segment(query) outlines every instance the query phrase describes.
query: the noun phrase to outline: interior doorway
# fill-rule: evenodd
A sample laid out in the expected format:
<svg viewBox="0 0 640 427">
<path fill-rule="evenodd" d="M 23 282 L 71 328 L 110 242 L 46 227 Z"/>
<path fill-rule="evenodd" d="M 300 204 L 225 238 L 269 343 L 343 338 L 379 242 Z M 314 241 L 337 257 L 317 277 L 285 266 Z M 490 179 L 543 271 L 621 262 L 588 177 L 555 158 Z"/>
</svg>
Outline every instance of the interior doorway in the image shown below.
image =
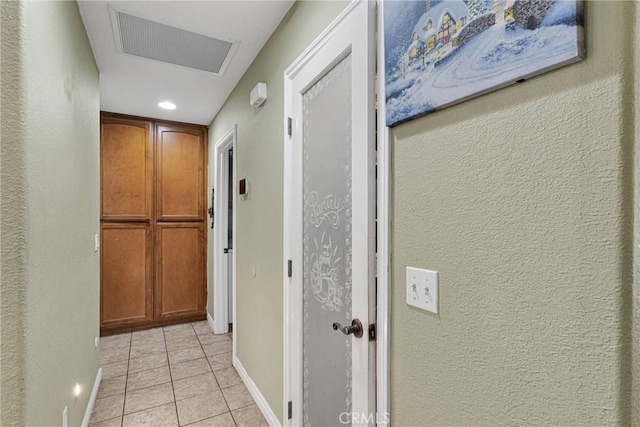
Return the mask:
<svg viewBox="0 0 640 427">
<path fill-rule="evenodd" d="M 233 173 L 234 169 L 233 165 L 234 161 L 233 152 L 233 148 L 230 148 L 227 152 L 227 162 L 228 166 L 227 173 L 227 199 L 226 203 L 228 208 L 227 223 L 227 247 L 224 252 L 227 254 L 227 286 L 228 294 L 227 298 L 228 304 L 228 311 L 227 322 L 231 331 L 233 327 L 233 274 L 228 273 L 233 271 L 233 245 L 234 207 L 234 196 L 233 183 L 234 185 Z"/>
<path fill-rule="evenodd" d="M 376 257 L 376 192 L 375 49 L 375 2 L 351 2 L 338 17 L 285 72 L 285 105 L 284 250 L 285 267 L 284 276 L 284 338 L 285 342 L 284 385 L 285 425 L 376 425 L 376 352 L 375 337 L 376 301 L 375 275 Z"/>
<path fill-rule="evenodd" d="M 213 206 L 214 210 L 213 226 L 214 230 L 213 262 L 214 278 L 213 288 L 214 304 L 214 332 L 219 334 L 226 333 L 233 329 L 235 314 L 235 308 L 236 258 L 235 254 L 236 228 L 236 170 L 237 136 L 236 125 L 215 143 L 214 159 L 215 172 L 213 185 L 215 194 Z"/>
</svg>

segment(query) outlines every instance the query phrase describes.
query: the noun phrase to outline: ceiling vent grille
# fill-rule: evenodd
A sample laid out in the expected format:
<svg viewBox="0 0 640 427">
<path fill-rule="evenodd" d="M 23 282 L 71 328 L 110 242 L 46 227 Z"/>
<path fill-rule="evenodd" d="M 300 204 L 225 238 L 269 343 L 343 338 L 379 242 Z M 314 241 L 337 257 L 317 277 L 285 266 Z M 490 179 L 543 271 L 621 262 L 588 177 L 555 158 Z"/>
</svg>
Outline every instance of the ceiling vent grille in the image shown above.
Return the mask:
<svg viewBox="0 0 640 427">
<path fill-rule="evenodd" d="M 210 72 L 219 75 L 223 73 L 230 58 L 234 43 L 206 36 L 120 12 L 114 11 L 115 15 L 116 38 L 120 43 L 121 52 L 128 54 Z"/>
</svg>

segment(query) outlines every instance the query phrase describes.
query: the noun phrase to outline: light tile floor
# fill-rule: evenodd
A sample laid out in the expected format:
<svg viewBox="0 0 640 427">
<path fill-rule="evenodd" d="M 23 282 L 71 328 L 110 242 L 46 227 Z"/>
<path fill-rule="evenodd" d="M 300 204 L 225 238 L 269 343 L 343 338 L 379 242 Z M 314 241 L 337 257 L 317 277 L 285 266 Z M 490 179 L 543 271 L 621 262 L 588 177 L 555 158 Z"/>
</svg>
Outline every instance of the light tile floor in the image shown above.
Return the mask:
<svg viewBox="0 0 640 427">
<path fill-rule="evenodd" d="M 103 375 L 91 419 L 90 426 L 172 426 L 255 427 L 268 425 L 262 414 L 232 364 L 232 346 L 231 335 L 214 335 L 206 321 L 202 321 L 100 338 L 100 356 Z"/>
</svg>

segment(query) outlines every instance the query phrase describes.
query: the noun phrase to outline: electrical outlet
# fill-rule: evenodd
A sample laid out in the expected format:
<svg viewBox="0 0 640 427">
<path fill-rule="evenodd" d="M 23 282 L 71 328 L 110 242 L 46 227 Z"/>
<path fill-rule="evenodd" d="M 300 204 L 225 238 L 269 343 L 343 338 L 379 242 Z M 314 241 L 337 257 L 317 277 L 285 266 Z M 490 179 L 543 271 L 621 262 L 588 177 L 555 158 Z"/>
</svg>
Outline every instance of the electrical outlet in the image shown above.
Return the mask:
<svg viewBox="0 0 640 427">
<path fill-rule="evenodd" d="M 438 272 L 436 271 L 411 267 L 406 267 L 406 304 L 437 314 L 439 313 L 439 281 Z"/>
<path fill-rule="evenodd" d="M 62 413 L 62 427 L 68 427 L 68 406 L 65 406 Z"/>
<path fill-rule="evenodd" d="M 99 337 L 95 337 L 94 342 L 94 343 L 96 350 L 99 346 Z"/>
<path fill-rule="evenodd" d="M 98 251 L 100 247 L 100 238 L 99 234 L 95 234 L 94 237 L 94 253 L 98 252 Z"/>
</svg>

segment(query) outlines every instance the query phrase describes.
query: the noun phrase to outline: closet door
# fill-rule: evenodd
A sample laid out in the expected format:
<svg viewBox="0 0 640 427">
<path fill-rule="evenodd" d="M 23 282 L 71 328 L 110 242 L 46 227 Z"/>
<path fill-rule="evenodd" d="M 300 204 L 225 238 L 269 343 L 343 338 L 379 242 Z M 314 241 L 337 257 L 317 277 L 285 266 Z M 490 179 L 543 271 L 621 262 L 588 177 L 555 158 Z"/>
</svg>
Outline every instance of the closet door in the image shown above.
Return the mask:
<svg viewBox="0 0 640 427">
<path fill-rule="evenodd" d="M 151 228 L 149 224 L 131 223 L 101 223 L 101 328 L 117 330 L 126 329 L 130 326 L 143 324 L 153 321 L 152 301 L 153 283 L 152 279 L 153 259 Z"/>
<path fill-rule="evenodd" d="M 171 126 L 158 124 L 156 130 L 156 146 L 157 154 L 156 165 L 157 187 L 157 221 L 185 222 L 204 221 L 204 186 L 205 182 L 204 169 L 204 130 L 199 128 Z"/>
<path fill-rule="evenodd" d="M 206 133 L 204 128 L 179 125 L 158 123 L 156 127 L 156 214 L 155 243 L 156 261 L 155 294 L 155 319 L 163 321 L 184 317 L 206 314 L 205 243 L 204 235 L 205 219 L 205 143 Z"/>
<path fill-rule="evenodd" d="M 115 332 L 146 325 L 153 321 L 153 198 L 153 165 L 152 122 L 105 114 L 101 116 L 100 171 L 101 179 L 101 249 L 100 253 L 101 271 L 101 332 Z"/>
<path fill-rule="evenodd" d="M 205 314 L 205 301 L 206 297 L 204 257 L 204 227 L 202 223 L 193 222 L 189 223 L 158 223 L 156 227 L 156 285 L 155 289 L 156 301 L 155 311 L 157 320 L 165 320 L 196 315 Z"/>
<path fill-rule="evenodd" d="M 101 172 L 101 221 L 144 221 L 149 222 L 152 218 L 152 203 L 153 189 L 152 170 L 153 166 L 151 122 L 131 119 L 113 118 L 107 116 L 101 118 L 101 148 L 100 152 Z"/>
</svg>

